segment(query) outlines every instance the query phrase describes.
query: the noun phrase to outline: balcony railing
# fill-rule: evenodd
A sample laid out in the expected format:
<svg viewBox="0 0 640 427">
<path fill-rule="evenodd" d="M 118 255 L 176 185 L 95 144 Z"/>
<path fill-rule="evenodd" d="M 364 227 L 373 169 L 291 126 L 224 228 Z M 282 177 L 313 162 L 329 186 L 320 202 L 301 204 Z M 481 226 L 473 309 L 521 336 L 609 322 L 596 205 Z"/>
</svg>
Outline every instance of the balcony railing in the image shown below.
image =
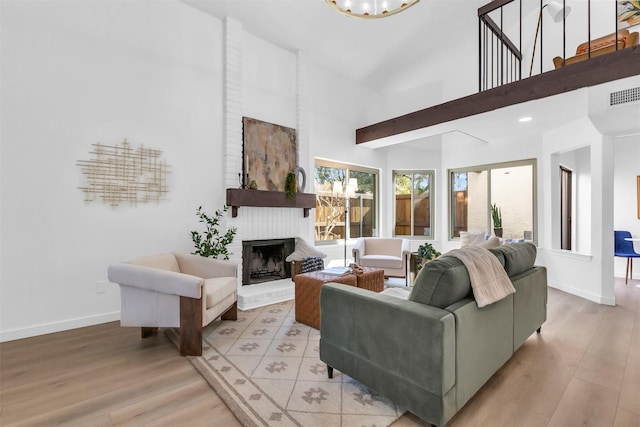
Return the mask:
<svg viewBox="0 0 640 427">
<path fill-rule="evenodd" d="M 499 5 L 494 1 L 479 10 L 479 56 L 480 60 L 479 75 L 479 85 L 480 91 L 516 81 L 522 79 L 522 54 L 520 50 L 503 30 L 504 22 L 503 4 Z M 499 10 L 499 24 L 492 19 L 491 14 L 495 10 Z M 521 30 L 520 32 L 517 46 L 521 46 Z M 515 0 L 508 0 L 499 3 L 509 3 Z M 520 1 L 520 14 L 521 12 L 521 0 Z"/>
<path fill-rule="evenodd" d="M 588 60 L 600 47 L 592 43 L 594 39 L 615 34 L 610 50 L 617 50 L 625 47 L 624 43 L 617 42 L 622 26 L 631 24 L 619 20 L 618 15 L 620 6 L 618 0 L 594 1 L 540 0 L 540 2 L 516 0 L 495 0 L 478 9 L 479 25 L 479 70 L 478 75 L 480 92 L 552 70 L 565 64 L 568 56 L 573 56 L 576 48 L 581 44 L 585 44 L 585 53 Z M 571 9 L 569 16 L 563 12 L 566 7 Z M 556 12 L 554 16 L 544 10 Z M 559 64 L 554 66 L 553 56 Z"/>
</svg>

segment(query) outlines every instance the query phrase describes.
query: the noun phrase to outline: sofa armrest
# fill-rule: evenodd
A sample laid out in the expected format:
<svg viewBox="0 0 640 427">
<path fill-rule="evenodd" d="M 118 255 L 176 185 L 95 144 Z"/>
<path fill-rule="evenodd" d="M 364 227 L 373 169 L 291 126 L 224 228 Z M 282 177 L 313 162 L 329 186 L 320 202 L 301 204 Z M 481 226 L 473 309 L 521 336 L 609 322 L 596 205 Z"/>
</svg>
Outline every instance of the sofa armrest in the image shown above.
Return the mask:
<svg viewBox="0 0 640 427">
<path fill-rule="evenodd" d="M 233 262 L 205 257 L 199 255 L 180 253 L 174 253 L 178 263 L 181 272 L 190 275 L 207 279 L 207 278 L 222 277 L 237 277 L 237 264 Z"/>
<path fill-rule="evenodd" d="M 364 246 L 365 242 L 363 238 L 359 238 L 354 245 L 352 249 L 352 253 L 354 260 L 355 263 L 359 263 L 360 257 L 364 255 Z"/>
<path fill-rule="evenodd" d="M 411 243 L 409 239 L 402 239 L 402 254 L 403 262 L 405 262 L 410 259 L 411 253 Z"/>
<path fill-rule="evenodd" d="M 204 279 L 191 275 L 126 263 L 111 264 L 108 268 L 108 280 L 118 284 L 166 294 L 171 294 L 199 299 L 202 294 L 202 287 L 204 284 Z"/>
<path fill-rule="evenodd" d="M 320 359 L 330 366 L 350 375 L 373 388 L 379 382 L 393 377 L 399 382 L 410 382 L 414 386 L 442 397 L 455 383 L 455 320 L 450 312 L 434 307 L 377 293 L 354 287 L 329 282 L 321 287 L 321 324 Z"/>
</svg>

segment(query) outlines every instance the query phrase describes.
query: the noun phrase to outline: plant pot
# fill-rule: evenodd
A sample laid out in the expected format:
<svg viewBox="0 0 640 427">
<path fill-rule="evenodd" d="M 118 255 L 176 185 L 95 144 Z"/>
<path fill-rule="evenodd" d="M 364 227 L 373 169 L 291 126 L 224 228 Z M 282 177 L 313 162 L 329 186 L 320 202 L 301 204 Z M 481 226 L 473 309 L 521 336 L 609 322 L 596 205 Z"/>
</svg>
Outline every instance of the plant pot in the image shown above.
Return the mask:
<svg viewBox="0 0 640 427">
<path fill-rule="evenodd" d="M 494 233 L 496 237 L 502 238 L 503 232 L 503 228 L 499 227 L 501 228 L 494 228 Z"/>
</svg>

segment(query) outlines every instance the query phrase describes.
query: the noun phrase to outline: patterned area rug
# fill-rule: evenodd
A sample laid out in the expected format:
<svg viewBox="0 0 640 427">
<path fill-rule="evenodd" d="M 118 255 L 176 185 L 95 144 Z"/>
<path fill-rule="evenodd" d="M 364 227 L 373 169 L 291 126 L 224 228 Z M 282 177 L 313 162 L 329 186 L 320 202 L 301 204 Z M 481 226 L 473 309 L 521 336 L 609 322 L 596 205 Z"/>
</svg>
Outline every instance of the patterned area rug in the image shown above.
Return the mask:
<svg viewBox="0 0 640 427">
<path fill-rule="evenodd" d="M 203 334 L 203 355 L 199 357 L 188 357 L 190 361 L 233 412 L 244 426 L 378 426 L 389 426 L 405 412 L 387 399 L 374 393 L 356 381 L 338 371 L 334 371 L 334 379 L 328 379 L 326 365 L 319 360 L 319 331 L 295 321 L 294 302 L 290 301 L 247 311 L 238 311 L 238 321 L 215 321 L 206 328 Z M 176 346 L 178 342 L 178 330 L 168 329 L 166 333 Z"/>
</svg>

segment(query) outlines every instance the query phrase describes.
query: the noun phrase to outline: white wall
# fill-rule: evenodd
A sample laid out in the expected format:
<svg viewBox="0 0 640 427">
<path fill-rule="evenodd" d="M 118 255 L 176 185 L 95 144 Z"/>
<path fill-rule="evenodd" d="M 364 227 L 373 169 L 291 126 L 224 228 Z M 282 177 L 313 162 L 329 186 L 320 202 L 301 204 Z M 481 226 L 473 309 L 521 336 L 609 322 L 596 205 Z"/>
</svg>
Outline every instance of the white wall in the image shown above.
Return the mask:
<svg viewBox="0 0 640 427">
<path fill-rule="evenodd" d="M 142 255 L 166 251 L 192 251 L 190 231 L 199 227 L 194 210 L 202 204 L 209 212 L 225 204 L 225 156 L 224 103 L 224 22 L 176 1 L 128 2 L 108 0 L 87 2 L 1 2 L 2 72 L 1 189 L 1 244 L 0 337 L 2 341 L 119 319 L 119 288 L 106 280 L 107 264 Z M 242 24 L 231 23 L 242 39 L 241 112 L 245 115 L 291 127 L 306 124 L 304 139 L 315 148 L 300 147 L 300 163 L 307 171 L 307 189 L 312 188 L 314 157 L 321 157 L 384 169 L 384 157 L 372 150 L 354 145 L 354 129 L 371 122 L 376 113 L 361 106 L 384 104 L 382 96 L 289 51 L 242 31 Z M 79 189 L 84 180 L 76 161 L 88 158 L 92 143 L 117 144 L 126 137 L 130 143 L 161 149 L 170 167 L 168 201 L 113 208 L 98 202 L 85 203 Z M 301 209 L 260 208 L 247 215 L 248 208 L 241 208 L 239 217 L 259 218 L 259 225 L 242 230 L 257 239 L 280 231 L 284 222 L 289 234 L 313 236 L 313 216 L 303 219 Z M 342 259 L 342 248 L 337 245 L 327 250 L 334 259 Z M 238 220 L 227 217 L 227 224 L 236 225 Z"/>
<path fill-rule="evenodd" d="M 243 82 L 242 88 L 243 94 L 243 109 L 246 116 L 296 129 L 296 55 L 244 31 L 242 66 Z"/>
<path fill-rule="evenodd" d="M 614 166 L 613 170 L 614 176 L 614 230 L 629 230 L 634 237 L 640 237 L 640 220 L 638 216 L 637 182 L 637 176 L 640 176 L 640 135 L 634 135 L 614 139 Z M 620 277 L 625 277 L 626 258 L 615 258 L 615 276 Z M 633 278 L 640 279 L 640 273 L 636 267 Z M 635 250 L 640 253 L 640 244 L 635 243 Z"/>
<path fill-rule="evenodd" d="M 105 283 L 107 264 L 132 257 L 165 251 L 191 251 L 190 231 L 198 226 L 194 211 L 200 204 L 209 209 L 223 204 L 222 165 L 218 147 L 221 139 L 221 24 L 178 2 L 157 2 L 151 9 L 146 2 L 95 1 L 89 2 L 25 2 L 1 1 L 2 98 L 0 102 L 3 124 L 0 136 L 2 145 L 1 286 L 1 341 L 119 319 L 119 287 Z M 98 201 L 86 203 L 78 187 L 84 182 L 77 160 L 90 158 L 91 143 L 117 144 L 125 138 L 135 147 L 140 144 L 162 150 L 170 167 L 168 201 L 113 208 Z"/>
<path fill-rule="evenodd" d="M 613 249 L 612 225 L 613 211 L 613 183 L 612 174 L 613 160 L 611 138 L 600 134 L 587 116 L 546 132 L 543 136 L 543 162 L 541 171 L 543 178 L 542 197 L 548 201 L 542 212 L 543 222 L 549 225 L 541 229 L 543 238 L 539 250 L 539 261 L 548 267 L 548 279 L 551 286 L 596 302 L 607 304 L 615 304 L 615 297 L 613 291 L 613 260 L 611 256 Z M 582 150 L 574 156 L 577 167 L 588 159 L 590 165 L 582 167 L 583 183 L 578 185 L 578 197 L 585 200 L 577 203 L 575 215 L 580 221 L 580 232 L 590 236 L 590 244 L 588 248 L 581 244 L 580 253 L 559 250 L 559 196 L 560 180 L 558 171 L 560 154 L 584 147 L 586 143 L 590 152 L 587 157 Z"/>
<path fill-rule="evenodd" d="M 384 158 L 378 151 L 355 145 L 355 129 L 373 123 L 371 111 L 376 110 L 363 107 L 371 105 L 382 105 L 383 97 L 359 84 L 310 60 L 309 69 L 309 94 L 310 140 L 309 161 L 312 166 L 316 158 L 325 159 L 378 169 L 382 180 L 385 175 Z M 343 241 L 324 243 L 320 249 L 328 254 L 325 263 L 343 263 L 344 251 Z M 386 212 L 382 207 L 389 203 L 388 195 L 381 191 L 380 196 L 379 235 L 389 235 L 388 217 Z M 308 171 L 308 179 L 313 186 L 313 167 Z M 347 256 L 349 259 L 354 241 L 348 242 Z"/>
</svg>

